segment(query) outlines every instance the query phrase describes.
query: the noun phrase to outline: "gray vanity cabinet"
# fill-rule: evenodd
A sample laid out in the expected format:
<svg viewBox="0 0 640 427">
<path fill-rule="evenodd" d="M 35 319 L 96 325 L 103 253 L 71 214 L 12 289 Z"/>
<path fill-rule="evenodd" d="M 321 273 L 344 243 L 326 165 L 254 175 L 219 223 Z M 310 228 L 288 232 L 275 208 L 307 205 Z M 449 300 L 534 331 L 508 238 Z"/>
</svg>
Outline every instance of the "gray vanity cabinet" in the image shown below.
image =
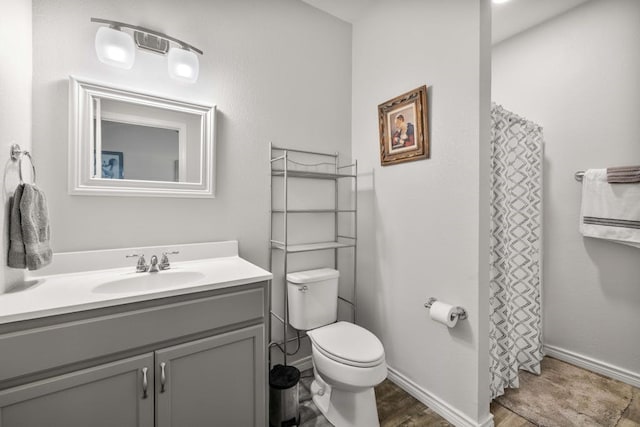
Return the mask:
<svg viewBox="0 0 640 427">
<path fill-rule="evenodd" d="M 0 325 L 0 427 L 185 427 L 190 426 L 263 427 L 267 424 L 265 335 L 267 306 L 267 282 L 261 282 L 229 288 L 159 299 L 51 317 Z"/>
<path fill-rule="evenodd" d="M 260 401 L 264 399 L 263 389 L 256 387 L 256 378 L 263 378 L 265 374 L 263 361 L 264 351 L 264 331 L 261 325 L 163 349 L 156 352 L 156 401 L 157 427 L 186 426 L 218 426 L 222 427 L 263 425 L 264 413 L 256 411 L 263 406 Z"/>
<path fill-rule="evenodd" d="M 146 398 L 142 388 L 142 368 L 152 369 L 154 361 L 153 354 L 146 354 L 94 367 L 0 391 L 0 426 L 5 427 L 114 427 L 152 427 L 154 423 L 153 378 L 149 378 Z"/>
</svg>

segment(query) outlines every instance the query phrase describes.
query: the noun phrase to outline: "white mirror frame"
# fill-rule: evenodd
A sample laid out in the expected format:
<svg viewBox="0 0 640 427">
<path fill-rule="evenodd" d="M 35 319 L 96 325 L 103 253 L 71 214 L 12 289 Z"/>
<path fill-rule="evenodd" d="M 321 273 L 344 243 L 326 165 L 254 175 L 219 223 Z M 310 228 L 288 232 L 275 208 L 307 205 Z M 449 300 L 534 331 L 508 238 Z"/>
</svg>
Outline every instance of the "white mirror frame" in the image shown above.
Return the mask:
<svg viewBox="0 0 640 427">
<path fill-rule="evenodd" d="M 215 198 L 215 106 L 184 101 L 141 92 L 70 76 L 69 91 L 69 130 L 68 185 L 69 194 L 76 195 L 109 196 L 129 196 L 207 198 Z M 94 98 L 106 99 L 126 102 L 201 116 L 201 137 L 200 182 L 177 182 L 95 178 L 91 176 L 91 166 L 93 162 L 93 136 Z"/>
</svg>

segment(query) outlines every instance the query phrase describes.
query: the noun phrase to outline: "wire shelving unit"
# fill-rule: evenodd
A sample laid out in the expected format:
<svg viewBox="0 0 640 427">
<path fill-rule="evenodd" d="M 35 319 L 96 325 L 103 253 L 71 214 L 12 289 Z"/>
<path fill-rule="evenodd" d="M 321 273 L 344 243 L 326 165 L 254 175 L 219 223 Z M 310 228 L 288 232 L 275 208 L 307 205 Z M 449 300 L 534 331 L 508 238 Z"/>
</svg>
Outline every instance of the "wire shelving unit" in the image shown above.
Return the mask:
<svg viewBox="0 0 640 427">
<path fill-rule="evenodd" d="M 356 269 L 357 245 L 357 161 L 346 165 L 340 165 L 339 153 L 327 153 L 280 147 L 270 144 L 270 204 L 270 255 L 269 264 L 273 273 L 273 251 L 281 251 L 283 260 L 281 267 L 283 272 L 283 292 L 284 296 L 283 315 L 279 315 L 272 310 L 271 294 L 269 295 L 270 315 L 283 324 L 283 340 L 275 343 L 272 339 L 271 320 L 269 324 L 269 362 L 271 347 L 275 346 L 282 351 L 285 365 L 287 365 L 287 343 L 297 338 L 289 338 L 288 296 L 286 278 L 289 271 L 289 257 L 301 253 L 332 250 L 335 270 L 339 268 L 338 262 L 340 250 L 351 248 L 353 252 L 353 296 L 351 301 L 339 296 L 340 300 L 348 304 L 352 309 L 354 323 L 356 319 L 356 304 L 357 284 Z M 310 209 L 290 209 L 289 183 L 291 179 L 314 180 L 329 180 L 334 182 L 334 206 Z M 289 215 L 308 215 L 311 214 L 334 214 L 334 238 L 330 241 L 319 241 L 291 244 L 289 232 Z M 353 196 L 350 208 L 339 208 L 340 180 L 352 180 Z M 339 229 L 339 214 L 353 215 L 351 234 L 342 234 Z M 281 206 L 274 206 L 274 188 L 277 184 L 282 186 L 282 197 Z M 274 229 L 273 225 L 275 221 L 282 221 L 282 235 L 279 240 L 274 239 Z M 307 161 L 303 163 L 294 159 L 295 156 L 303 156 Z"/>
</svg>

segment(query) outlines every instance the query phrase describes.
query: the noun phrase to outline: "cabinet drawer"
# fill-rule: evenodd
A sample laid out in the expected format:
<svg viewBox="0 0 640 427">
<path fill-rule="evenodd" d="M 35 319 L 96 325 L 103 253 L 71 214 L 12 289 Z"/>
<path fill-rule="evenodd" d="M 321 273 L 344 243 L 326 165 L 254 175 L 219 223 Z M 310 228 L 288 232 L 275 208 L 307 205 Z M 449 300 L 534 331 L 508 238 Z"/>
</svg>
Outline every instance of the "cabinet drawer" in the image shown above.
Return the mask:
<svg viewBox="0 0 640 427">
<path fill-rule="evenodd" d="M 35 373 L 62 366 L 147 346 L 239 323 L 253 320 L 262 321 L 264 314 L 264 289 L 261 287 L 247 290 L 173 303 L 120 313 L 14 332 L 0 336 L 0 382 L 5 380 Z"/>
</svg>

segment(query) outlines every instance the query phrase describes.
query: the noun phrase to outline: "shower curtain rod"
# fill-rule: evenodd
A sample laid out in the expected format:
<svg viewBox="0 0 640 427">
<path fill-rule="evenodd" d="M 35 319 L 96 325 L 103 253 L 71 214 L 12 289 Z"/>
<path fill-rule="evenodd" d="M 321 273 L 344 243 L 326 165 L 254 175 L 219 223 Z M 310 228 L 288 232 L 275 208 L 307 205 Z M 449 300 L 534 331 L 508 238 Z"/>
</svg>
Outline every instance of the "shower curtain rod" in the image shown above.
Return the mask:
<svg viewBox="0 0 640 427">
<path fill-rule="evenodd" d="M 505 112 L 508 117 L 508 120 L 511 122 L 515 121 L 523 124 L 532 126 L 541 130 L 542 130 L 542 126 L 537 123 L 530 120 L 524 117 L 522 117 L 512 111 L 505 108 L 500 104 L 492 103 L 492 107 Z"/>
<path fill-rule="evenodd" d="M 512 113 L 510 113 L 514 116 L 507 119 L 511 122 L 518 122 L 522 124 L 532 126 L 537 128 L 542 129 L 542 126 L 532 121 L 522 117 L 516 115 Z"/>
</svg>

